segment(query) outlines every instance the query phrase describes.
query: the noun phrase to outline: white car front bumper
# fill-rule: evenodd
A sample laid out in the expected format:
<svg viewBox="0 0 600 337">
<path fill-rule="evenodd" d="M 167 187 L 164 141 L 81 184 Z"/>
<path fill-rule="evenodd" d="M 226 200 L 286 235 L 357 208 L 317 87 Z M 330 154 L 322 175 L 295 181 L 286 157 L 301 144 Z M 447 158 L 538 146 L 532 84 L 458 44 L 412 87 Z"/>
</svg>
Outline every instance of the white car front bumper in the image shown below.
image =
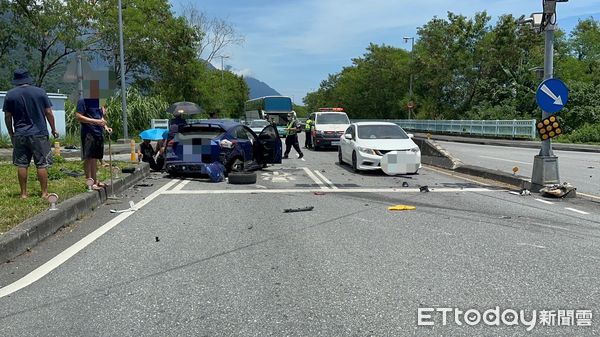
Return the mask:
<svg viewBox="0 0 600 337">
<path fill-rule="evenodd" d="M 401 151 L 392 151 L 397 153 L 397 168 L 393 173 L 396 174 L 416 173 L 421 167 L 421 152 Z M 375 155 L 357 151 L 357 168 L 360 170 L 376 170 L 381 169 L 381 162 L 384 156 Z M 386 155 L 390 153 L 389 151 Z"/>
</svg>

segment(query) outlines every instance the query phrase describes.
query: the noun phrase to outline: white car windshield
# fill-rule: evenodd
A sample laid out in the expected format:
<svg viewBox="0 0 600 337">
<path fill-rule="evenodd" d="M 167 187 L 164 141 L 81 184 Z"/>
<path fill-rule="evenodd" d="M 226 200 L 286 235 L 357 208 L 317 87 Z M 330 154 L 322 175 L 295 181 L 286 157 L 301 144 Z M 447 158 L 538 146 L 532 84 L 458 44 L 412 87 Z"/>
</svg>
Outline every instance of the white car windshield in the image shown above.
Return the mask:
<svg viewBox="0 0 600 337">
<path fill-rule="evenodd" d="M 348 115 L 336 113 L 338 114 L 322 114 L 317 117 L 317 119 L 316 123 L 319 124 L 348 124 L 350 123 L 348 117 L 346 116 Z"/>
<path fill-rule="evenodd" d="M 404 132 L 402 128 L 396 125 L 363 125 L 358 127 L 358 138 L 363 139 L 409 139 L 408 135 Z"/>
<path fill-rule="evenodd" d="M 267 121 L 263 120 L 255 120 L 251 122 L 250 125 L 251 128 L 258 127 L 264 127 L 270 124 Z"/>
</svg>

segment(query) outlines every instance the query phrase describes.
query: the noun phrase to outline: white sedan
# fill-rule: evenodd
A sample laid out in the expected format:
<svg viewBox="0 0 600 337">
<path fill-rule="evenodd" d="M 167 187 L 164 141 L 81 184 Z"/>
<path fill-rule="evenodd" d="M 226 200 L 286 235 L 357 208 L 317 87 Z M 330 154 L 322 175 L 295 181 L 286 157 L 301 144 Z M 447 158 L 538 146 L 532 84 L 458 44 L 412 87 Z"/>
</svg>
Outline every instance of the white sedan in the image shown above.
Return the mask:
<svg viewBox="0 0 600 337">
<path fill-rule="evenodd" d="M 340 164 L 349 163 L 356 173 L 362 170 L 374 170 L 381 169 L 387 174 L 393 175 L 398 174 L 413 174 L 417 173 L 421 166 L 421 153 L 419 147 L 412 141 L 412 135 L 407 134 L 401 127 L 393 123 L 385 122 L 358 122 L 350 125 L 340 139 L 340 145 L 338 149 L 338 159 Z"/>
<path fill-rule="evenodd" d="M 264 128 L 271 124 L 268 122 L 269 121 L 257 119 L 259 120 L 253 120 L 249 125 L 250 129 L 256 133 L 257 135 L 261 133 Z"/>
</svg>

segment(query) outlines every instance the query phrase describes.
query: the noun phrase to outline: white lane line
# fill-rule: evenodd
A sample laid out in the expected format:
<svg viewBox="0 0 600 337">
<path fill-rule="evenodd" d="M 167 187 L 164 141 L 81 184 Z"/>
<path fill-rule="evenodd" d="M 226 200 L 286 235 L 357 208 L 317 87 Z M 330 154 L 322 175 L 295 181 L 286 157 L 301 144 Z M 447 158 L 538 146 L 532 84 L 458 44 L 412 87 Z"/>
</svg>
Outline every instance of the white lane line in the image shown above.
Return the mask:
<svg viewBox="0 0 600 337">
<path fill-rule="evenodd" d="M 22 278 L 10 284 L 0 288 L 0 298 L 7 296 L 19 290 L 28 286 L 37 281 L 58 267 L 120 223 L 135 212 L 127 212 L 119 215 L 106 223 L 94 231 L 53 258 L 31 272 Z M 179 181 L 174 179 L 169 182 L 135 205 L 138 210 L 170 188 Z"/>
<path fill-rule="evenodd" d="M 478 157 L 483 158 L 495 160 L 509 162 L 521 164 L 526 165 L 532 165 L 534 164 L 526 162 L 511 160 L 500 158 L 488 156 L 480 156 Z"/>
<path fill-rule="evenodd" d="M 303 158 L 299 158 L 303 161 L 307 161 Z"/>
<path fill-rule="evenodd" d="M 182 190 L 183 187 L 188 184 L 191 180 L 182 180 L 181 183 L 173 188 L 174 191 L 178 191 Z"/>
<path fill-rule="evenodd" d="M 323 181 L 327 184 L 333 189 L 338 189 L 338 187 L 336 186 L 327 178 L 320 172 L 318 170 L 314 170 L 314 173 Z"/>
<path fill-rule="evenodd" d="M 531 244 L 523 243 L 519 243 L 516 245 L 521 246 L 527 246 L 537 248 L 544 249 L 548 248 L 546 246 Z"/>
<path fill-rule="evenodd" d="M 303 167 L 303 169 L 310 178 L 322 189 L 328 190 L 328 189 L 322 181 L 317 178 L 307 167 Z"/>
<path fill-rule="evenodd" d="M 550 205 L 554 205 L 555 203 L 545 200 L 536 198 L 535 200 L 539 202 L 544 203 Z"/>
<path fill-rule="evenodd" d="M 572 208 L 564 208 L 567 210 L 578 213 L 584 215 L 589 215 L 590 213 L 576 209 Z"/>
<path fill-rule="evenodd" d="M 310 188 L 312 189 L 256 189 L 234 190 L 197 190 L 167 191 L 163 192 L 163 195 L 194 195 L 217 194 L 268 194 L 291 193 L 306 193 L 323 192 L 324 188 L 318 189 Z M 405 188 L 401 189 L 389 188 L 348 188 L 346 189 L 324 189 L 329 193 L 421 193 L 419 189 L 415 189 Z M 432 193 L 447 193 L 470 192 L 500 192 L 505 193 L 505 191 L 499 190 L 492 190 L 484 188 L 466 188 L 462 189 L 458 188 L 437 188 L 429 190 Z"/>
<path fill-rule="evenodd" d="M 430 166 L 422 166 L 427 170 L 434 171 L 434 172 L 442 174 L 458 179 L 475 183 L 482 186 L 490 186 L 490 184 L 488 184 L 472 179 L 471 179 L 464 177 L 440 170 L 434 168 Z"/>
</svg>

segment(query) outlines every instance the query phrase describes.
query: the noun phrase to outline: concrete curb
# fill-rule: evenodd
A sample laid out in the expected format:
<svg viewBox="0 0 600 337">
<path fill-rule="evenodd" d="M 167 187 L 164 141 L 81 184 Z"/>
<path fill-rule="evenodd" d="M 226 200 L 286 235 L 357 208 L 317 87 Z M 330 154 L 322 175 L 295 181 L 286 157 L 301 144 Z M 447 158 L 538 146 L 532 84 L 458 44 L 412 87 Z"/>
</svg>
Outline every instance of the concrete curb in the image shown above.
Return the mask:
<svg viewBox="0 0 600 337">
<path fill-rule="evenodd" d="M 57 205 L 58 210 L 54 211 L 47 210 L 28 219 L 7 232 L 0 236 L 0 261 L 7 261 L 21 254 L 49 236 L 57 232 L 60 228 L 64 227 L 81 218 L 93 212 L 93 210 L 101 205 L 107 200 L 108 194 L 111 190 L 110 185 L 105 189 L 81 194 L 67 200 Z M 148 164 L 142 162 L 142 165 L 133 173 L 123 177 L 113 182 L 114 193 L 119 193 L 127 189 L 132 186 L 137 182 L 149 175 L 150 170 Z"/>
<path fill-rule="evenodd" d="M 510 174 L 497 170 L 492 170 L 477 166 L 465 165 L 458 159 L 454 157 L 440 145 L 429 139 L 418 137 L 412 138 L 421 149 L 422 157 L 422 163 L 468 175 L 480 177 L 500 182 L 522 188 L 529 188 L 530 182 L 524 177 Z"/>
</svg>

